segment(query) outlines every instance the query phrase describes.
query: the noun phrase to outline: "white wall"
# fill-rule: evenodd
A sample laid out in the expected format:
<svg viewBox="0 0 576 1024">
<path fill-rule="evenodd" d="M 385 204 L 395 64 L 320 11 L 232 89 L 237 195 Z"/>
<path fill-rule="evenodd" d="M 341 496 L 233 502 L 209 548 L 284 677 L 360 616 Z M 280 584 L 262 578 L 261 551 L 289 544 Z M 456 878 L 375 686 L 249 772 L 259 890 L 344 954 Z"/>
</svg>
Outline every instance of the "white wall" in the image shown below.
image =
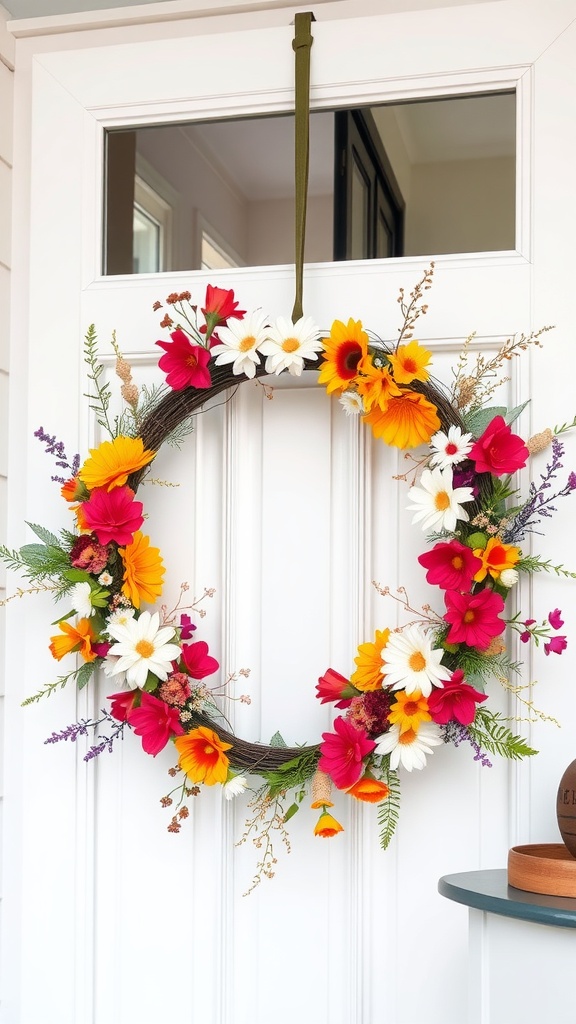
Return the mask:
<svg viewBox="0 0 576 1024">
<path fill-rule="evenodd" d="M 247 261 L 248 265 L 261 266 L 290 263 L 294 262 L 294 200 L 290 198 L 250 202 L 248 209 L 248 238 Z M 305 248 L 305 263 L 332 261 L 333 249 L 333 195 L 313 196 L 308 197 Z"/>
<path fill-rule="evenodd" d="M 7 13 L 0 5 L 0 543 L 5 543 L 6 538 L 8 405 L 9 335 L 9 302 L 11 251 L 11 210 L 13 71 L 14 44 L 6 29 Z M 0 661 L 0 751 L 3 750 L 4 696 L 4 665 Z M 3 791 L 3 765 L 0 759 L 0 834 L 2 829 Z M 0 602 L 5 596 L 5 571 L 0 566 Z M 4 638 L 5 616 L 0 616 L 0 650 L 4 650 Z M 0 899 L 3 886 L 0 881 Z"/>
</svg>

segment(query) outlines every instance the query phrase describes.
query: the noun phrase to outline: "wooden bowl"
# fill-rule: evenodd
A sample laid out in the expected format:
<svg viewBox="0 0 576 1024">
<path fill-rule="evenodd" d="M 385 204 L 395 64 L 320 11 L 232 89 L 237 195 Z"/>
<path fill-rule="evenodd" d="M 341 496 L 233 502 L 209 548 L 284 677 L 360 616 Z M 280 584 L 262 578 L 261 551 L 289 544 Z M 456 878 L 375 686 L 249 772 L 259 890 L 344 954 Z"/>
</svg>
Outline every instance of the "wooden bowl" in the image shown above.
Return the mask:
<svg viewBox="0 0 576 1024">
<path fill-rule="evenodd" d="M 541 844 L 518 846 L 510 849 L 508 857 L 508 883 L 516 888 L 535 893 L 576 898 L 576 860 L 562 842 L 561 844 Z"/>
</svg>

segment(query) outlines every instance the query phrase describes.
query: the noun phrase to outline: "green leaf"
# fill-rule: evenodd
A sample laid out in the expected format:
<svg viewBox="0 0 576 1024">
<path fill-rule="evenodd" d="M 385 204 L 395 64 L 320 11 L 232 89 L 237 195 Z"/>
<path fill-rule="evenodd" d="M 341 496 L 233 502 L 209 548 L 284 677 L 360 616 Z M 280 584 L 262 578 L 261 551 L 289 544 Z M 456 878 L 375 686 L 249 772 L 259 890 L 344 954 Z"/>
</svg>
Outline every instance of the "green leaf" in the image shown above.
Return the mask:
<svg viewBox="0 0 576 1024">
<path fill-rule="evenodd" d="M 78 689 L 83 689 L 86 685 L 96 669 L 96 661 L 85 663 L 81 666 L 76 675 Z"/>
<path fill-rule="evenodd" d="M 53 547 L 60 549 L 60 544 L 58 538 L 48 530 L 39 525 L 28 522 L 26 524 L 46 546 Z"/>
<path fill-rule="evenodd" d="M 62 576 L 71 583 L 84 582 L 91 582 L 91 578 L 87 572 L 78 568 L 73 567 L 63 571 Z"/>
<path fill-rule="evenodd" d="M 400 807 L 400 782 L 397 772 L 390 769 L 390 758 L 389 754 L 381 759 L 381 779 L 389 788 L 389 796 L 378 805 L 378 823 L 380 830 L 380 845 L 383 850 L 387 849 L 394 834 L 399 819 Z"/>
<path fill-rule="evenodd" d="M 287 745 L 279 731 L 277 731 L 272 737 L 269 745 L 273 747 L 286 747 Z"/>
<path fill-rule="evenodd" d="M 505 417 L 507 412 L 506 407 L 492 407 L 494 408 L 479 409 L 472 412 L 465 416 L 464 419 L 466 430 L 472 433 L 474 437 L 479 437 L 484 431 L 494 417 L 499 416 Z"/>
<path fill-rule="evenodd" d="M 530 398 L 520 405 L 508 411 L 504 418 L 507 424 L 510 425 L 518 418 L 523 411 L 528 405 L 530 401 Z"/>
<path fill-rule="evenodd" d="M 485 708 L 477 708 L 474 724 L 468 727 L 470 735 L 480 747 L 494 754 L 507 758 L 519 760 L 526 756 L 532 756 L 539 752 L 529 746 L 524 738 L 516 735 L 506 726 L 500 713 L 491 712 Z"/>
<path fill-rule="evenodd" d="M 297 813 L 299 809 L 299 805 L 296 803 L 292 803 L 286 812 L 283 819 L 285 824 Z"/>
</svg>

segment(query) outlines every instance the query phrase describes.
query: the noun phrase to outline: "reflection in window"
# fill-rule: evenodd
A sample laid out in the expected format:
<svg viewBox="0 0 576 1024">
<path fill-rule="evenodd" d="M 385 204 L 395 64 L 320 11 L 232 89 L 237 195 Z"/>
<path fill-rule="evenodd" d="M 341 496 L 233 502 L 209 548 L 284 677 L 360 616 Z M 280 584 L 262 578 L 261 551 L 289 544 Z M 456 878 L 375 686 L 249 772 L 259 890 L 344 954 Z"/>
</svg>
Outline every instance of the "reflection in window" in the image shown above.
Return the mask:
<svg viewBox="0 0 576 1024">
<path fill-rule="evenodd" d="M 261 266 L 294 263 L 294 226 L 293 115 L 146 127 L 134 131 L 108 131 L 105 273 L 148 272 L 154 255 L 149 224 L 145 254 L 135 237 L 134 202 L 160 225 L 159 267 L 164 270 L 194 270 L 223 257 L 231 265 Z M 399 191 L 397 198 L 405 214 L 401 244 L 392 250 L 410 256 L 510 250 L 515 248 L 516 127 L 515 93 L 505 92 L 381 105 L 368 109 Z M 334 111 L 313 111 L 310 120 L 310 169 L 305 261 L 332 262 L 342 209 L 335 200 L 335 184 L 341 171 L 341 155 L 335 149 Z M 375 239 L 367 251 L 378 259 L 391 252 L 391 221 L 383 200 L 376 198 Z M 167 229 L 162 215 L 134 193 L 135 173 L 144 166 L 150 172 L 139 176 L 166 200 L 168 220 L 171 212 L 172 231 Z M 345 253 L 345 259 L 366 251 L 364 231 L 354 215 L 349 235 L 355 242 Z M 359 212 L 364 209 L 363 183 L 357 179 L 354 202 Z M 207 222 L 214 251 L 207 257 L 201 227 Z M 137 230 L 144 235 L 144 226 L 139 220 Z"/>
<path fill-rule="evenodd" d="M 162 229 L 161 224 L 142 208 L 139 204 L 135 203 L 134 208 L 133 231 L 133 273 L 157 273 L 162 270 L 161 261 Z"/>
</svg>

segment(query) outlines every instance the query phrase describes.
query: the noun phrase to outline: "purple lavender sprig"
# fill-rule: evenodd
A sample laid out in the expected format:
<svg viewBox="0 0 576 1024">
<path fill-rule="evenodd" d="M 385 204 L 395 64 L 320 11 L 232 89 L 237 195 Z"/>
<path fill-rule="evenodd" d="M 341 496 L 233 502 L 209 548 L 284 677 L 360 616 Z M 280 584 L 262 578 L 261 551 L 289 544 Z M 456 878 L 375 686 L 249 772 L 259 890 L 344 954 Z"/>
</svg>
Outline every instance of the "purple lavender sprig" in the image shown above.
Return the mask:
<svg viewBox="0 0 576 1024">
<path fill-rule="evenodd" d="M 555 436 L 552 441 L 552 461 L 546 465 L 546 472 L 540 475 L 540 483 L 537 488 L 533 481 L 529 489 L 529 497 L 520 511 L 514 518 L 510 526 L 503 536 L 503 540 L 507 543 L 521 541 L 528 531 L 536 532 L 534 527 L 540 522 L 541 518 L 550 518 L 557 509 L 553 503 L 559 498 L 567 496 L 576 489 L 576 472 L 570 472 L 567 482 L 563 488 L 552 494 L 546 494 L 552 487 L 551 481 L 557 476 L 559 470 L 563 468 L 562 458 L 564 454 L 564 446 Z"/>
<path fill-rule="evenodd" d="M 463 742 L 468 742 L 475 752 L 474 760 L 479 762 L 485 767 L 492 767 L 492 763 L 487 756 L 481 749 L 478 743 L 472 736 L 468 728 L 455 721 L 451 721 L 441 727 L 445 743 L 451 742 L 457 747 Z"/>
<path fill-rule="evenodd" d="M 124 729 L 129 723 L 115 719 L 106 709 L 101 709 L 102 718 L 95 720 L 89 720 L 83 719 L 68 726 L 59 732 L 54 732 L 43 743 L 50 744 L 65 740 L 76 742 L 78 737 L 87 735 L 89 729 L 97 730 L 102 724 L 106 723 L 110 726 L 109 735 L 101 733 L 95 737 L 99 742 L 93 744 L 84 756 L 84 761 L 88 761 L 94 758 L 107 749 L 111 754 L 114 742 L 124 738 Z"/>
<path fill-rule="evenodd" d="M 57 440 L 55 435 L 51 436 L 44 431 L 43 427 L 39 427 L 34 433 L 34 436 L 38 438 L 40 442 L 46 445 L 45 452 L 55 457 L 57 466 L 64 469 L 69 470 L 72 477 L 76 476 L 80 467 L 80 455 L 76 454 L 70 462 L 66 454 L 63 442 Z M 66 478 L 56 475 L 51 477 L 52 481 L 63 484 L 66 482 Z"/>
</svg>

